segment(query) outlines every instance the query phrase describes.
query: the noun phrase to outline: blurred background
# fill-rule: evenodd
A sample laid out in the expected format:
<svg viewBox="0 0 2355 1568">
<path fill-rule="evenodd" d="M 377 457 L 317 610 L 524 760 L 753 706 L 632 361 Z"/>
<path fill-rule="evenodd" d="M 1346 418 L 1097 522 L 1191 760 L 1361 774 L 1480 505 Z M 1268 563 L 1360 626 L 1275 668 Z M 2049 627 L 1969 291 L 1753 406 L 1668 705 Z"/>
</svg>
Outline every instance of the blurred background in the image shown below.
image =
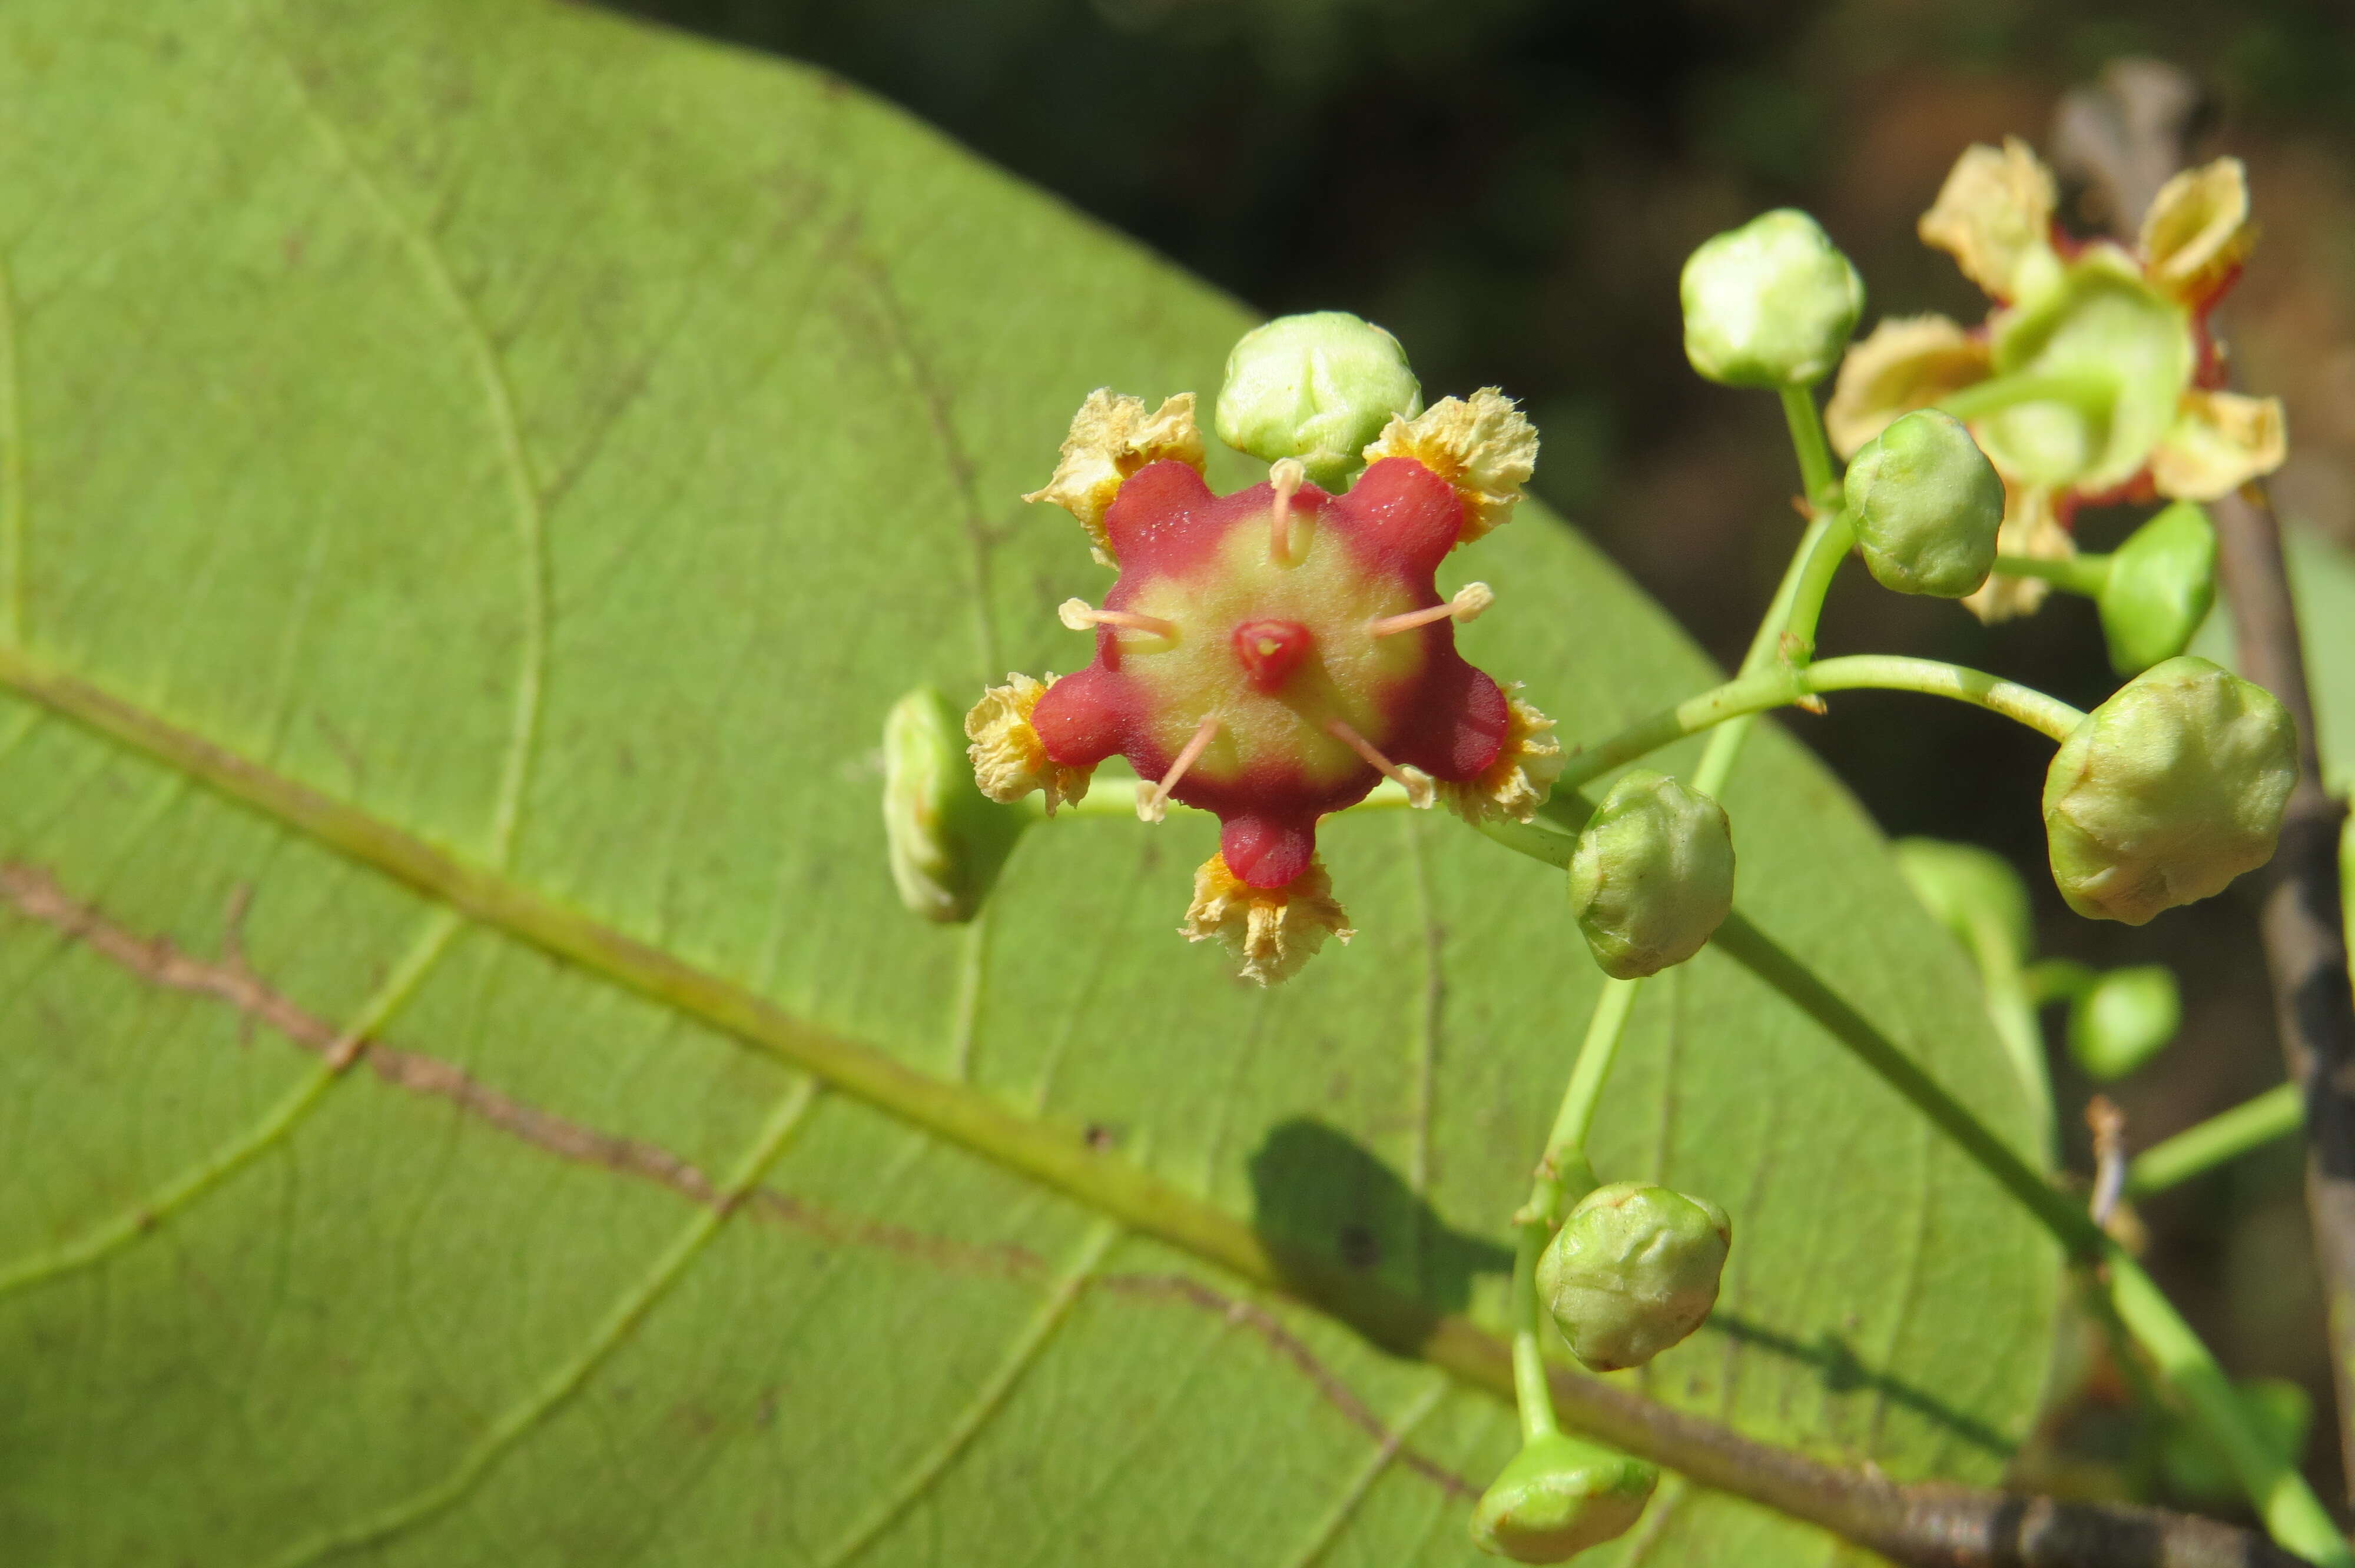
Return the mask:
<svg viewBox="0 0 2355 1568">
<path fill-rule="evenodd" d="M 2057 95 L 2118 55 L 2149 54 L 2194 70 L 2213 97 L 2198 152 L 2245 159 L 2264 238 L 2220 320 L 2248 389 L 2286 398 L 2294 452 L 2274 490 L 2286 517 L 2355 545 L 2355 6 L 2328 0 L 626 0 L 640 16 L 831 68 L 1267 313 L 1344 307 L 1395 331 L 1433 395 L 1495 383 L 1524 400 L 1545 440 L 1537 490 L 1616 558 L 1723 662 L 1736 661 L 1794 535 L 1795 473 L 1774 401 L 1704 384 L 1682 359 L 1675 278 L 1694 244 L 1772 206 L 1806 207 L 1857 261 L 1871 291 L 1865 319 L 1934 309 L 1976 321 L 1986 302 L 1913 228 L 1960 149 L 2011 132 L 2046 144 Z M 2037 795 L 2047 744 L 1968 709 L 1909 702 L 1900 726 L 1881 698 L 1864 694 L 1795 724 L 1891 832 L 1965 839 L 2005 853 L 2037 890 L 2041 951 L 2104 967 L 2163 960 L 2180 977 L 2186 1018 L 2178 1044 L 2110 1092 L 2138 1150 L 2281 1079 L 2250 886 L 2135 930 L 2070 916 L 2044 874 Z M 2286 1143 L 2164 1195 L 2142 1213 L 2158 1277 L 2235 1373 L 2296 1380 L 2328 1411 L 2328 1368 L 2296 1146 Z M 1826 616 L 1825 652 L 1900 650 L 2012 673 L 2088 707 L 2115 686 L 2090 603 L 2057 598 L 2042 614 L 1990 630 L 1949 603 L 1886 594 L 1850 573 Z M 2148 1437 L 2119 1414 L 2115 1380 L 2099 1377 L 2056 1415 L 2027 1482 L 2102 1491 L 2145 1469 Z M 2091 1087 L 2058 1051 L 2053 1066 L 2073 1168 L 2092 1163 L 2079 1111 Z M 2343 1493 L 2327 1415 L 2305 1457 L 2326 1498 Z M 2080 538 L 2106 548 L 2139 514 L 2084 516 Z"/>
</svg>

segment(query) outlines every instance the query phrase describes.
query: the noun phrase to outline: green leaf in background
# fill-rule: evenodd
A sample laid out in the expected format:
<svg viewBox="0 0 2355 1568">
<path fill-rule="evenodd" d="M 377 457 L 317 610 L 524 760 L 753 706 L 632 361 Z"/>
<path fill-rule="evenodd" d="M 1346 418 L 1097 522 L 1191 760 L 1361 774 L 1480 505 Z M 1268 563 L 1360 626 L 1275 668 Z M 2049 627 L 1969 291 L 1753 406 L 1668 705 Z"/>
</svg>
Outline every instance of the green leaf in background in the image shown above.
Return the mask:
<svg viewBox="0 0 2355 1568">
<path fill-rule="evenodd" d="M 1360 938 L 1264 994 L 1174 934 L 1210 824 L 1060 821 L 1028 837 L 982 923 L 947 930 L 909 917 L 886 875 L 874 747 L 890 702 L 924 680 L 953 693 L 1083 656 L 1050 607 L 1104 581 L 1067 516 L 1021 504 L 1089 388 L 1210 391 L 1241 312 L 840 83 L 553 4 L 22 0 L 0 19 L 0 658 L 74 679 L 219 751 L 172 757 L 0 694 L 0 1539 L 10 1564 L 698 1564 L 1461 1563 L 1468 1499 L 1512 1450 L 1513 1421 L 1493 1395 L 1110 1218 L 1117 1206 L 1018 1176 L 986 1134 L 931 1135 L 951 1110 L 1071 1129 L 1359 1280 L 1493 1322 L 1505 1229 L 1597 984 L 1552 875 L 1430 817 L 1348 819 L 1324 837 Z M 1733 964 L 1710 953 L 1647 991 L 1604 1109 L 1599 1165 L 1716 1198 L 1740 1235 L 1713 1323 L 1633 1380 L 1657 1397 L 1838 1462 L 1988 1482 L 2029 1422 L 2047 1353 L 2057 1264 L 2030 1222 L 1823 1033 Z M 1847 795 L 1784 737 L 1764 734 L 1731 791 L 1745 909 L 2015 1139 L 2028 1114 L 1966 975 Z M 1591 736 L 1707 679 L 1694 650 L 1589 547 L 1533 508 L 1464 560 L 1504 601 L 1465 636 L 1472 656 Z M 906 1069 L 862 1100 L 526 939 L 389 879 L 340 839 L 199 783 L 233 758 L 264 769 L 282 808 L 304 787 L 458 857 L 473 889 L 573 911 Z M 1824 1536 L 1746 1504 L 1671 1483 L 1618 1553 L 1689 1563 L 1819 1562 Z"/>
</svg>

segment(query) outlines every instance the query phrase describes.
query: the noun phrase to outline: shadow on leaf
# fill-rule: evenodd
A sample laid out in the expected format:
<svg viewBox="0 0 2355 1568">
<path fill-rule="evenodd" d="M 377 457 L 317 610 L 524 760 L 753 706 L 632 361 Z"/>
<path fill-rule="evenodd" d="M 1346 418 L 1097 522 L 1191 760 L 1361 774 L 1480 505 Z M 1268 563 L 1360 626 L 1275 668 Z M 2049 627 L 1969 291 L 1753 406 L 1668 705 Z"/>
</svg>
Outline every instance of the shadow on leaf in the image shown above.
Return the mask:
<svg viewBox="0 0 2355 1568">
<path fill-rule="evenodd" d="M 1890 1403 L 1923 1416 L 1963 1441 L 1995 1456 L 2009 1458 L 2018 1446 L 1984 1422 L 1953 1407 L 1931 1393 L 1864 1365 L 1844 1339 L 1828 1330 L 1809 1341 L 1774 1330 L 1720 1308 L 1711 1314 L 1703 1330 L 1721 1332 L 1747 1348 L 1793 1359 L 1816 1368 L 1826 1389 L 1838 1394 L 1869 1388 Z"/>
<path fill-rule="evenodd" d="M 1487 1239 L 1452 1230 L 1400 1174 L 1348 1134 L 1310 1118 L 1293 1118 L 1275 1126 L 1249 1160 L 1255 1229 L 1272 1252 L 1288 1289 L 1336 1310 L 1386 1349 L 1411 1354 L 1442 1314 L 1461 1311 L 1470 1303 L 1475 1276 L 1510 1272 L 1511 1250 Z"/>
</svg>

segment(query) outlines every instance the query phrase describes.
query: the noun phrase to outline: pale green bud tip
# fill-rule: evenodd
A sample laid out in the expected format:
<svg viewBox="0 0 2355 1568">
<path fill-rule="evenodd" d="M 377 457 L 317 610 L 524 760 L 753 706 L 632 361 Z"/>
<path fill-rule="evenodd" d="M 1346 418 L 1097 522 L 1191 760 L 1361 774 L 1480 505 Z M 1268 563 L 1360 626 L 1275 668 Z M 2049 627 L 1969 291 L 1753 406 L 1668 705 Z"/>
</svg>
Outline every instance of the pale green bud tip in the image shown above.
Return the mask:
<svg viewBox="0 0 2355 1568">
<path fill-rule="evenodd" d="M 2149 1060 L 2173 1038 L 2180 1022 L 2179 995 L 2173 971 L 2160 964 L 2115 969 L 2098 977 L 2073 1006 L 2070 1019 L 2069 1047 L 2076 1062 L 2094 1080 L 2106 1082 L 2124 1076 Z"/>
<path fill-rule="evenodd" d="M 1616 979 L 1640 978 L 1684 961 L 1701 949 L 1732 908 L 1735 862 L 1727 816 L 1715 800 L 1670 778 L 1639 769 L 1622 775 L 1580 835 L 1568 874 L 1572 907 L 1598 965 Z"/>
<path fill-rule="evenodd" d="M 1975 947 L 1984 935 L 1998 938 L 2018 963 L 2028 960 L 2031 933 L 2031 909 L 2026 886 L 2009 861 L 1992 852 L 1969 844 L 1913 836 L 1897 842 L 1893 847 L 1901 872 L 1925 906 L 1966 946 Z"/>
<path fill-rule="evenodd" d="M 1731 1220 L 1718 1204 L 1653 1185 L 1624 1181 L 1597 1188 L 1574 1208 L 1539 1260 L 1537 1289 L 1577 1357 L 1599 1372 L 1641 1365 L 1694 1332 L 1713 1308 L 1731 1241 Z"/>
<path fill-rule="evenodd" d="M 1837 366 L 1863 307 L 1864 289 L 1859 273 L 1809 215 L 1794 209 L 1777 209 L 1703 242 L 1686 261 L 1679 280 L 1687 355 L 1697 371 L 1709 379 L 1730 385 L 1776 388 L 1811 387 Z"/>
<path fill-rule="evenodd" d="M 2205 898 L 2272 857 L 2297 768 L 2296 729 L 2286 711 L 2271 694 L 2196 656 L 2167 660 L 2127 683 L 2081 723 L 2058 751 L 2049 769 L 2042 802 L 2051 870 L 2065 901 L 2081 915 L 2138 926 L 2167 908 Z"/>
<path fill-rule="evenodd" d="M 885 779 L 882 802 L 890 870 L 902 902 L 913 913 L 934 921 L 959 922 L 973 918 L 1024 824 L 1019 814 L 989 801 L 975 786 L 958 713 L 938 691 L 922 686 L 900 698 L 886 715 L 883 740 Z"/>
<path fill-rule="evenodd" d="M 1215 411 L 1215 429 L 1225 443 L 1270 463 L 1285 459 L 1300 460 L 1312 481 L 1329 490 L 1338 490 L 1362 463 L 1362 450 L 1376 440 L 1393 416 L 1415 417 L 1423 409 L 1420 388 L 1401 344 L 1387 331 L 1345 312 L 1322 312 L 1275 318 L 1244 335 L 1231 351 Z"/>
<path fill-rule="evenodd" d="M 1958 599 L 1976 591 L 1986 580 L 1996 560 L 1998 534 L 2006 507 L 2003 482 L 1962 422 L 1941 411 L 1923 408 L 1898 418 L 1857 453 L 1845 474 L 1845 500 L 1867 567 L 1881 585 L 1902 593 Z"/>
<path fill-rule="evenodd" d="M 1580 1438 L 1560 1434 L 1531 1438 L 1483 1495 L 1470 1520 L 1471 1539 L 1485 1552 L 1520 1563 L 1554 1564 L 1620 1536 L 1639 1519 L 1657 1484 L 1657 1471 L 1646 1462 Z"/>
<path fill-rule="evenodd" d="M 2097 603 L 2112 664 L 2120 674 L 2129 676 L 2182 652 L 2209 613 L 2214 599 L 2218 549 L 2216 533 L 2204 510 L 2193 502 L 2182 501 L 2170 505 L 2140 526 L 2112 556 L 2108 575 Z"/>
</svg>

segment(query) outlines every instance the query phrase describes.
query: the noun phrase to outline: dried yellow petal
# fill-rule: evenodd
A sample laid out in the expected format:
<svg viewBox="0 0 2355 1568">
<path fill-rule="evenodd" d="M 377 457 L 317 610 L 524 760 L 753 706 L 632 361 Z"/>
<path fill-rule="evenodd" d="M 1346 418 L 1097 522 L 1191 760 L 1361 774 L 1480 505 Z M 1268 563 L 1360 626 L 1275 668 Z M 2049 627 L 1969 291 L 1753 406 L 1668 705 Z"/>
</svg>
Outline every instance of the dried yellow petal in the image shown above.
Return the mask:
<svg viewBox="0 0 2355 1568">
<path fill-rule="evenodd" d="M 2200 501 L 2214 500 L 2277 468 L 2286 458 L 2285 410 L 2279 399 L 2194 389 L 2182 394 L 2176 420 L 2151 455 L 2152 480 L 2161 495 Z"/>
<path fill-rule="evenodd" d="M 1394 415 L 1378 440 L 1363 450 L 1368 464 L 1396 456 L 1418 461 L 1452 486 L 1465 503 L 1465 517 L 1457 543 L 1470 543 L 1507 521 L 1534 468 L 1539 444 L 1536 430 L 1510 400 L 1494 387 L 1479 389 L 1468 399 L 1448 397 L 1412 419 Z"/>
<path fill-rule="evenodd" d="M 1330 879 L 1320 859 L 1312 859 L 1306 870 L 1279 889 L 1250 887 L 1234 875 L 1220 854 L 1216 853 L 1197 870 L 1193 899 L 1179 932 L 1191 941 L 1217 938 L 1240 962 L 1240 975 L 1263 986 L 1279 982 L 1297 972 L 1331 936 L 1347 944 L 1355 935 L 1342 908 L 1332 896 Z"/>
<path fill-rule="evenodd" d="M 1466 780 L 1437 782 L 1436 789 L 1450 808 L 1470 823 L 1509 818 L 1526 823 L 1532 820 L 1565 766 L 1566 758 L 1551 734 L 1556 722 L 1518 696 L 1518 683 L 1505 688 L 1508 707 L 1508 726 L 1500 753 L 1487 769 Z"/>
<path fill-rule="evenodd" d="M 2226 157 L 2197 169 L 2179 172 L 2164 185 L 2154 198 L 2142 224 L 2140 249 L 2148 279 L 2156 286 L 2180 301 L 2196 305 L 2211 299 L 2237 270 L 2255 239 L 2255 230 L 2248 220 L 2249 201 L 2244 167 L 2238 159 Z"/>
<path fill-rule="evenodd" d="M 986 796 L 1003 804 L 1013 804 L 1035 789 L 1044 791 L 1046 811 L 1051 816 L 1058 806 L 1086 796 L 1093 768 L 1066 767 L 1051 762 L 1030 719 L 1038 703 L 1058 678 L 1050 672 L 1044 682 L 1018 673 L 1009 673 L 1007 685 L 990 687 L 964 720 L 977 786 Z"/>
<path fill-rule="evenodd" d="M 1957 389 L 1985 379 L 1992 373 L 1987 344 L 1945 315 L 1926 314 L 1882 320 L 1868 337 L 1851 345 L 1843 360 L 1834 391 L 1825 409 L 1826 427 L 1835 447 L 1844 458 L 1851 456 L 1902 415 L 1934 404 Z"/>
<path fill-rule="evenodd" d="M 1023 497 L 1028 502 L 1048 501 L 1066 508 L 1086 527 L 1098 550 L 1110 558 L 1110 542 L 1103 520 L 1124 480 L 1155 461 L 1178 461 L 1201 471 L 1207 456 L 1195 415 L 1195 394 L 1175 394 L 1149 415 L 1142 399 L 1100 388 L 1091 394 L 1075 415 L 1060 450 L 1057 468 L 1048 485 Z"/>
<path fill-rule="evenodd" d="M 2031 279 L 2023 270 L 2058 266 L 2049 235 L 2057 198 L 2053 176 L 2022 140 L 2008 136 L 2001 150 L 1977 143 L 1966 149 L 1952 168 L 1930 210 L 1919 221 L 1916 231 L 1924 242 L 1952 253 L 1966 276 L 1998 300 L 2018 300 Z"/>
</svg>

